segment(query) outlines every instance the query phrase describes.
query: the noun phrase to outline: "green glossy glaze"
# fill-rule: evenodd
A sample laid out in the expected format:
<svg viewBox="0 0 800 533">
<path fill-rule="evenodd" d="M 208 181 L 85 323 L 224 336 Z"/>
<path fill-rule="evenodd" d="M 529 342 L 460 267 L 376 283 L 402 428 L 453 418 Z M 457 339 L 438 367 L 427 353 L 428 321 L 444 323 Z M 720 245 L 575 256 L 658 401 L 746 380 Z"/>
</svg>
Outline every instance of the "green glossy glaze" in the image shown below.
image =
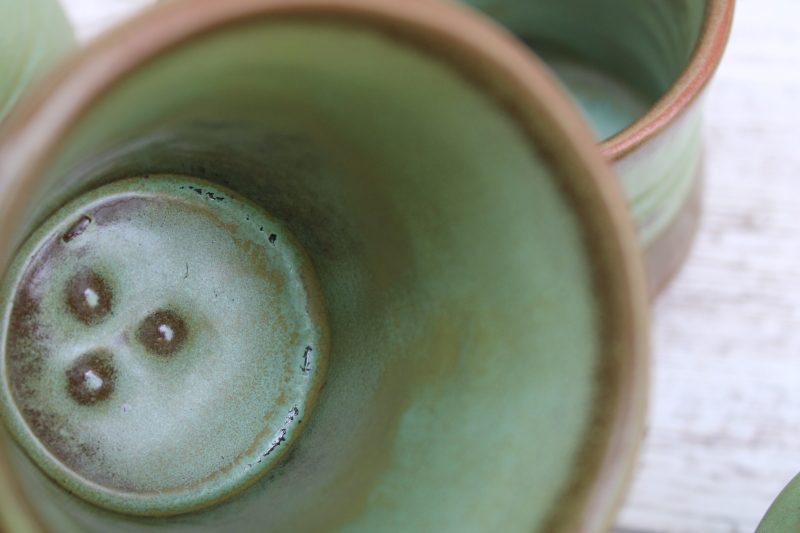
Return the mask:
<svg viewBox="0 0 800 533">
<path fill-rule="evenodd" d="M 73 31 L 57 0 L 1 0 L 0 5 L 0 118 L 5 117 L 26 88 L 45 71 L 74 46 Z"/>
<path fill-rule="evenodd" d="M 800 475 L 798 475 L 787 485 L 772 504 L 756 529 L 756 533 L 797 533 L 800 529 Z"/>
<path fill-rule="evenodd" d="M 628 458 L 635 444 L 641 408 L 622 402 L 632 388 L 640 392 L 638 345 L 642 317 L 633 312 L 640 271 L 621 272 L 622 253 L 614 235 L 597 235 L 585 220 L 605 220 L 606 214 L 576 212 L 575 203 L 606 213 L 588 174 L 562 168 L 582 158 L 565 145 L 550 153 L 536 139 L 555 134 L 552 128 L 532 136 L 522 122 L 480 85 L 502 85 L 487 74 L 470 77 L 401 31 L 384 32 L 364 23 L 320 16 L 256 21 L 214 29 L 136 67 L 84 110 L 35 176 L 35 187 L 20 214 L 15 235 L 20 246 L 42 227 L 73 228 L 82 197 L 99 198 L 136 175 L 142 190 L 160 189 L 164 173 L 209 181 L 215 196 L 238 195 L 293 233 L 317 275 L 331 329 L 326 383 L 312 416 L 278 462 L 249 488 L 211 507 L 172 516 L 136 502 L 123 514 L 94 504 L 75 479 L 59 479 L 23 438 L 6 442 L 24 493 L 47 528 L 56 533 L 230 532 L 339 533 L 503 531 L 509 533 L 572 531 L 583 515 L 588 493 L 606 489 L 590 527 L 604 528 L 623 483 L 628 461 L 615 462 L 601 488 L 597 472 L 607 459 L 611 428 L 621 410 L 632 421 L 614 451 Z M 177 393 L 190 393 L 203 375 L 176 384 Z M 241 404 L 252 405 L 252 387 L 241 387 Z M 162 433 L 163 427 L 142 428 L 144 439 Z M 186 487 L 186 496 L 194 498 L 203 487 Z M 147 311 L 124 323 L 139 325 Z"/>
<path fill-rule="evenodd" d="M 70 491 L 105 507 L 135 514 L 175 514 L 206 506 L 237 492 L 264 474 L 289 448 L 313 410 L 325 371 L 328 337 L 321 291 L 310 261 L 291 234 L 282 225 L 236 195 L 207 182 L 178 177 L 152 176 L 115 182 L 74 200 L 41 226 L 19 252 L 5 288 L 4 332 L 0 335 L 4 364 L 4 420 L 38 465 Z"/>
</svg>

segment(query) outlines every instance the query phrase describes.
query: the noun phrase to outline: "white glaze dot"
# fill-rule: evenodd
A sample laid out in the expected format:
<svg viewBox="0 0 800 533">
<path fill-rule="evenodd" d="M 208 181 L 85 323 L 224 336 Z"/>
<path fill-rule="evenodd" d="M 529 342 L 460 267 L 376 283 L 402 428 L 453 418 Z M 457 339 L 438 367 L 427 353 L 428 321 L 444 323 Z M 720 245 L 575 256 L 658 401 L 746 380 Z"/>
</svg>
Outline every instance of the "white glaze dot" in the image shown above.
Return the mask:
<svg viewBox="0 0 800 533">
<path fill-rule="evenodd" d="M 163 334 L 166 341 L 170 341 L 173 339 L 174 333 L 172 329 L 167 325 L 163 324 L 158 327 L 158 331 Z"/>
<path fill-rule="evenodd" d="M 99 302 L 99 296 L 95 291 L 90 288 L 86 288 L 84 291 L 84 296 L 86 301 L 89 306 L 93 308 L 97 306 Z"/>
<path fill-rule="evenodd" d="M 103 380 L 98 376 L 91 370 L 88 370 L 84 375 L 85 382 L 87 387 L 92 390 L 99 390 L 103 384 Z"/>
</svg>

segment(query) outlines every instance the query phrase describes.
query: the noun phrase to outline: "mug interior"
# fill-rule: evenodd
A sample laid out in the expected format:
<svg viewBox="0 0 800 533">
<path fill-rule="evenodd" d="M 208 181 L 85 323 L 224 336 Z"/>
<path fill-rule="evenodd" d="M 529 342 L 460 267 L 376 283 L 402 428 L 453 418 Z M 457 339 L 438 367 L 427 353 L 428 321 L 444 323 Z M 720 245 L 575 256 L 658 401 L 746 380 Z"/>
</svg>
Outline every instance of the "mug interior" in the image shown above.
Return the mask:
<svg viewBox="0 0 800 533">
<path fill-rule="evenodd" d="M 144 494 L 132 496 L 109 490 L 100 498 L 35 442 L 22 426 L 12 431 L 33 462 L 15 444 L 16 468 L 36 510 L 53 531 L 62 531 L 66 522 L 87 531 L 226 531 L 235 523 L 237 531 L 458 532 L 473 530 L 528 533 L 574 523 L 606 448 L 611 417 L 627 371 L 621 364 L 632 356 L 617 340 L 611 313 L 597 280 L 594 248 L 549 153 L 537 150 L 508 110 L 450 64 L 400 35 L 351 22 L 290 18 L 239 23 L 202 34 L 132 70 L 87 107 L 46 161 L 19 219 L 18 245 L 63 205 L 82 194 L 118 180 L 162 174 L 194 176 L 234 191 L 288 226 L 313 262 L 324 297 L 331 333 L 327 380 L 312 418 L 283 460 L 246 490 L 224 501 L 208 499 L 209 508 L 185 515 Z M 641 36 L 643 28 L 619 23 L 646 50 L 636 55 L 621 37 L 608 44 L 645 63 L 672 48 Z M 616 75 L 629 75 L 654 95 L 669 81 L 665 69 L 635 73 L 628 61 L 606 65 Z M 541 12 L 560 22 L 558 4 L 545 2 Z M 589 35 L 574 42 L 574 51 L 592 52 Z M 652 13 L 629 9 L 644 20 Z M 588 55 L 603 67 L 602 54 Z M 572 516 L 557 526 L 554 516 Z M 55 487 L 42 470 L 66 489 Z M 577 21 L 568 30 L 579 36 Z"/>
<path fill-rule="evenodd" d="M 599 139 L 604 140 L 624 129 L 641 116 L 664 95 L 677 80 L 689 62 L 701 33 L 708 2 L 685 0 L 617 0 L 601 2 L 588 0 L 462 0 L 495 19 L 532 48 L 554 71 L 588 116 Z"/>
<path fill-rule="evenodd" d="M 30 0 L 23 2 L 5 0 L 0 2 L 0 11 L 3 15 L 2 24 L 4 29 L 0 35 L 0 49 L 3 58 L 0 62 L 0 119 L 5 117 L 29 85 L 50 68 L 74 46 L 74 38 L 72 28 L 57 0 Z"/>
</svg>

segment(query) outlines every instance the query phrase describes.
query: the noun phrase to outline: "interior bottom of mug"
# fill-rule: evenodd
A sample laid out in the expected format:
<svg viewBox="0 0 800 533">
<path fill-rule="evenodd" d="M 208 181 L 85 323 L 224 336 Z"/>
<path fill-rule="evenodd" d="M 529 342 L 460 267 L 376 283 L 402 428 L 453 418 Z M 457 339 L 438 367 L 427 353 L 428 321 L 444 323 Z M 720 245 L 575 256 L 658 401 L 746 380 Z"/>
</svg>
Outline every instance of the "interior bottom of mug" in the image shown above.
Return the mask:
<svg viewBox="0 0 800 533">
<path fill-rule="evenodd" d="M 5 418 L 38 463 L 52 476 L 85 488 L 85 496 L 110 507 L 123 508 L 131 501 L 157 509 L 192 509 L 245 489 L 278 461 L 309 421 L 325 372 L 328 335 L 321 290 L 309 258 L 292 233 L 263 210 L 229 190 L 185 176 L 149 175 L 108 184 L 72 201 L 40 227 L 18 253 L 1 300 L 7 305 L 2 336 L 6 365 L 2 368 Z"/>
</svg>

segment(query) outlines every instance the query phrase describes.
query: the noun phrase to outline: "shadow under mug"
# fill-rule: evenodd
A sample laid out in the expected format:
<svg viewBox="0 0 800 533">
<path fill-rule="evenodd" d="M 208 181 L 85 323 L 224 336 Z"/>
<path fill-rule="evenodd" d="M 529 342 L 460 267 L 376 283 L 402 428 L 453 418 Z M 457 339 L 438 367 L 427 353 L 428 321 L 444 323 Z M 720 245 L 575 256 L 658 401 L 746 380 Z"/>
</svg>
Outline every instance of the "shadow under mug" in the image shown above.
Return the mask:
<svg viewBox="0 0 800 533">
<path fill-rule="evenodd" d="M 688 254 L 699 218 L 702 169 L 702 135 L 701 126 L 703 91 L 721 58 L 732 23 L 734 0 L 462 0 L 498 21 L 534 50 L 551 68 L 582 108 L 598 136 L 603 154 L 613 164 L 639 229 L 640 239 L 646 254 L 651 294 L 656 295 L 678 270 Z"/>
<path fill-rule="evenodd" d="M 395 532 L 410 531 L 599 532 L 608 527 L 622 496 L 642 431 L 646 388 L 646 294 L 639 250 L 623 198 L 584 123 L 556 83 L 513 39 L 459 6 L 418 0 L 196 0 L 164 3 L 85 49 L 17 110 L 0 137 L 0 262 L 7 273 L 3 294 L 1 412 L 10 435 L 0 440 L 0 517 L 10 532 Z M 243 290 L 226 276 L 243 273 L 253 278 Z M 228 348 L 252 337 L 254 349 Z"/>
</svg>

